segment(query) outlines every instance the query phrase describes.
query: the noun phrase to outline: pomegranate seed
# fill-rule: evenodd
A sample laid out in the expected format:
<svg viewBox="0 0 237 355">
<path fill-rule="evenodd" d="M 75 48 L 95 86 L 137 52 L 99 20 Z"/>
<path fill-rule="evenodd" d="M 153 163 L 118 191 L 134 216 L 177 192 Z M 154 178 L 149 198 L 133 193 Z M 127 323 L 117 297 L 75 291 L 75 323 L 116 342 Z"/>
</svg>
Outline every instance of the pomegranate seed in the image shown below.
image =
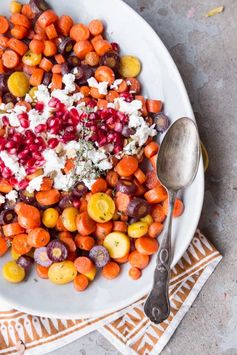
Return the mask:
<svg viewBox="0 0 237 355">
<path fill-rule="evenodd" d="M 56 138 L 52 138 L 48 140 L 48 147 L 52 149 L 54 149 L 59 144 L 59 140 Z"/>
<path fill-rule="evenodd" d="M 120 151 L 124 148 L 120 146 L 116 146 L 116 148 L 115 146 L 113 152 L 116 154 L 120 152 Z"/>
<path fill-rule="evenodd" d="M 89 113 L 88 118 L 89 120 L 93 120 L 94 121 L 99 119 L 97 118 L 99 118 L 97 113 Z"/>
<path fill-rule="evenodd" d="M 29 168 L 33 167 L 36 161 L 34 158 L 30 158 L 27 162 L 26 164 L 28 168 L 29 166 Z"/>
<path fill-rule="evenodd" d="M 56 105 L 56 107 L 55 107 L 58 112 L 59 110 L 59 113 L 62 112 L 66 111 L 65 110 L 65 105 L 59 101 Z"/>
<path fill-rule="evenodd" d="M 35 133 L 31 130 L 27 130 L 26 129 L 25 134 L 28 139 L 35 139 L 36 137 Z"/>
<path fill-rule="evenodd" d="M 48 106 L 52 108 L 55 108 L 58 103 L 60 103 L 60 101 L 56 98 L 51 98 L 48 103 Z"/>
<path fill-rule="evenodd" d="M 21 180 L 18 184 L 18 187 L 21 191 L 21 189 L 25 189 L 28 185 L 29 184 L 29 180 L 25 179 Z"/>
<path fill-rule="evenodd" d="M 26 170 L 27 174 L 32 174 L 36 171 L 36 167 L 34 166 L 35 167 L 33 167 L 28 168 L 27 166 Z"/>
<path fill-rule="evenodd" d="M 21 127 L 26 128 L 27 128 L 31 125 L 30 124 L 28 119 L 22 119 L 24 118 L 20 119 L 20 123 Z"/>
<path fill-rule="evenodd" d="M 120 94 L 121 99 L 122 98 L 127 102 L 132 102 L 133 100 L 134 99 L 132 94 L 128 92 L 124 92 Z"/>
<path fill-rule="evenodd" d="M 34 154 L 34 158 L 37 160 L 42 160 L 43 158 L 41 154 L 42 153 L 36 152 Z"/>
<path fill-rule="evenodd" d="M 11 127 L 8 129 L 8 134 L 9 136 L 15 134 L 15 128 Z"/>
<path fill-rule="evenodd" d="M 35 133 L 40 133 L 48 131 L 47 130 L 47 125 L 45 124 L 39 124 L 39 125 L 35 127 Z"/>
<path fill-rule="evenodd" d="M 120 51 L 120 47 L 118 43 L 114 42 L 111 43 L 112 48 L 114 51 L 119 53 Z"/>
<path fill-rule="evenodd" d="M 22 135 L 20 133 L 16 133 L 12 136 L 12 140 L 17 143 L 20 144 L 22 141 Z"/>
<path fill-rule="evenodd" d="M 30 144 L 29 147 L 30 152 L 33 153 L 34 153 L 34 157 L 35 155 L 35 153 L 38 152 L 38 148 L 39 148 L 37 144 Z"/>
<path fill-rule="evenodd" d="M 72 140 L 76 140 L 76 135 L 73 133 L 69 132 L 65 132 L 62 137 L 61 140 L 64 142 L 62 143 L 66 143 Z"/>
<path fill-rule="evenodd" d="M 2 173 L 2 177 L 7 179 L 11 177 L 12 176 L 12 172 L 8 167 L 4 167 Z"/>
<path fill-rule="evenodd" d="M 5 149 L 6 139 L 4 137 L 0 137 L 0 151 Z"/>
<path fill-rule="evenodd" d="M 91 99 L 87 104 L 88 107 L 93 108 L 97 106 L 97 104 L 96 100 Z"/>
<path fill-rule="evenodd" d="M 8 141 L 5 145 L 6 150 L 7 149 L 16 148 L 17 145 L 16 142 L 12 141 Z"/>
<path fill-rule="evenodd" d="M 39 167 L 45 164 L 45 160 L 43 157 L 42 160 L 37 160 L 35 164 L 35 167 Z"/>
<path fill-rule="evenodd" d="M 122 123 L 118 122 L 115 124 L 114 131 L 120 133 L 121 133 L 123 129 L 123 127 Z"/>
<path fill-rule="evenodd" d="M 37 102 L 35 106 L 35 109 L 40 112 L 42 112 L 44 108 L 44 103 L 40 102 Z"/>
<path fill-rule="evenodd" d="M 18 184 L 18 180 L 14 177 L 12 177 L 9 179 L 9 183 L 13 186 L 16 186 Z"/>
<path fill-rule="evenodd" d="M 17 152 L 17 148 L 12 148 L 8 150 L 8 153 L 11 155 L 15 155 Z"/>
<path fill-rule="evenodd" d="M 19 153 L 18 154 L 18 158 L 21 159 L 26 157 L 29 153 L 29 151 L 28 150 L 24 150 Z"/>
<path fill-rule="evenodd" d="M 20 120 L 22 119 L 27 120 L 28 118 L 28 114 L 25 112 L 21 112 L 23 113 L 18 114 L 17 118 Z"/>
<path fill-rule="evenodd" d="M 129 118 L 128 117 L 125 113 L 118 111 L 117 111 L 116 115 L 117 119 L 123 123 L 126 123 L 124 124 L 128 123 Z"/>
<path fill-rule="evenodd" d="M 9 120 L 7 116 L 3 116 L 2 118 L 2 122 L 4 126 L 5 126 L 9 125 Z"/>
</svg>

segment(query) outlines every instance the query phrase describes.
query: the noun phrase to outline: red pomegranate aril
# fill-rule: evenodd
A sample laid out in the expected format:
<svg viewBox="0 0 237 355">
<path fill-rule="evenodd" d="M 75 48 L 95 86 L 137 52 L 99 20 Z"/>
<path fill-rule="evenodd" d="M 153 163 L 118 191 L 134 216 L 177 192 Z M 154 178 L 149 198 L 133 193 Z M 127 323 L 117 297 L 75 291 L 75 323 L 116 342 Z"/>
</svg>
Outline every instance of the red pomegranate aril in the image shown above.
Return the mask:
<svg viewBox="0 0 237 355">
<path fill-rule="evenodd" d="M 12 137 L 12 140 L 17 143 L 20 144 L 22 141 L 23 136 L 19 133 L 15 133 Z"/>
<path fill-rule="evenodd" d="M 35 106 L 35 109 L 40 112 L 42 112 L 44 108 L 44 103 L 40 102 L 37 102 Z"/>
<path fill-rule="evenodd" d="M 57 111 L 62 112 L 66 111 L 65 110 L 65 105 L 59 101 L 56 105 L 55 107 Z"/>
<path fill-rule="evenodd" d="M 113 50 L 118 53 L 120 52 L 120 47 L 118 43 L 114 42 L 112 42 L 111 45 Z"/>
<path fill-rule="evenodd" d="M 18 158 L 21 159 L 25 158 L 29 153 L 28 150 L 24 150 L 19 153 L 18 154 Z"/>
<path fill-rule="evenodd" d="M 120 151 L 124 148 L 120 146 L 116 146 L 116 148 L 115 146 L 113 152 L 116 154 L 120 152 Z"/>
<path fill-rule="evenodd" d="M 35 133 L 31 130 L 27 130 L 26 129 L 25 134 L 28 140 L 29 139 L 35 139 L 36 137 Z"/>
<path fill-rule="evenodd" d="M 2 171 L 2 177 L 7 179 L 11 177 L 13 174 L 11 170 L 7 167 L 4 167 Z"/>
<path fill-rule="evenodd" d="M 97 104 L 96 100 L 92 100 L 92 98 L 87 104 L 88 107 L 93 108 L 97 106 Z"/>
<path fill-rule="evenodd" d="M 42 154 L 36 151 L 35 153 L 34 151 L 34 158 L 37 160 L 42 160 L 43 159 Z"/>
<path fill-rule="evenodd" d="M 56 148 L 59 143 L 59 140 L 56 138 L 52 138 L 48 140 L 48 147 L 52 149 Z"/>
<path fill-rule="evenodd" d="M 42 157 L 42 160 L 37 160 L 35 164 L 35 167 L 42 167 L 40 166 L 44 165 L 45 161 Z"/>
<path fill-rule="evenodd" d="M 114 131 L 120 133 L 121 133 L 123 129 L 123 127 L 122 123 L 118 122 L 116 124 L 115 122 Z"/>
<path fill-rule="evenodd" d="M 61 139 L 63 143 L 66 143 L 73 140 L 76 140 L 76 136 L 75 133 L 67 132 L 65 132 L 62 137 Z"/>
<path fill-rule="evenodd" d="M 8 153 L 11 155 L 16 155 L 17 151 L 17 148 L 12 148 L 8 150 Z"/>
<path fill-rule="evenodd" d="M 56 98 L 51 98 L 48 103 L 48 106 L 52 108 L 55 108 L 58 103 L 60 103 L 60 101 Z"/>
<path fill-rule="evenodd" d="M 34 158 L 30 158 L 27 162 L 26 164 L 28 168 L 29 167 L 30 168 L 34 166 L 36 161 Z"/>
<path fill-rule="evenodd" d="M 20 121 L 20 123 L 21 127 L 26 128 L 24 129 L 29 128 L 30 124 L 28 119 L 21 118 Z"/>
<path fill-rule="evenodd" d="M 5 148 L 7 149 L 16 148 L 17 147 L 17 143 L 13 141 L 9 141 L 5 144 Z"/>
<path fill-rule="evenodd" d="M 125 113 L 118 111 L 117 110 L 116 116 L 119 121 L 123 123 L 128 123 L 129 118 L 128 117 Z"/>
<path fill-rule="evenodd" d="M 32 174 L 36 171 L 36 167 L 34 166 L 35 167 L 26 168 L 26 171 L 28 175 L 31 174 Z"/>
<path fill-rule="evenodd" d="M 4 126 L 8 126 L 9 124 L 9 120 L 7 116 L 3 116 L 2 118 L 2 122 Z"/>
<path fill-rule="evenodd" d="M 132 102 L 133 100 L 134 99 L 132 94 L 128 92 L 124 92 L 120 94 L 121 99 L 122 98 L 127 102 Z"/>
<path fill-rule="evenodd" d="M 17 185 L 18 184 L 18 180 L 14 177 L 10 177 L 9 179 L 9 183 L 13 186 Z"/>
<path fill-rule="evenodd" d="M 17 117 L 19 120 L 24 119 L 28 119 L 28 114 L 25 112 L 23 112 L 19 114 L 18 113 Z"/>
<path fill-rule="evenodd" d="M 21 189 L 25 189 L 28 185 L 29 184 L 29 180 L 25 179 L 21 180 L 18 184 L 18 187 L 21 191 Z"/>
<path fill-rule="evenodd" d="M 47 130 L 47 125 L 45 124 L 39 124 L 39 125 L 35 127 L 35 132 L 38 133 L 46 132 Z"/>
<path fill-rule="evenodd" d="M 36 144 L 30 144 L 29 147 L 30 152 L 35 154 L 39 149 L 39 146 Z"/>
</svg>

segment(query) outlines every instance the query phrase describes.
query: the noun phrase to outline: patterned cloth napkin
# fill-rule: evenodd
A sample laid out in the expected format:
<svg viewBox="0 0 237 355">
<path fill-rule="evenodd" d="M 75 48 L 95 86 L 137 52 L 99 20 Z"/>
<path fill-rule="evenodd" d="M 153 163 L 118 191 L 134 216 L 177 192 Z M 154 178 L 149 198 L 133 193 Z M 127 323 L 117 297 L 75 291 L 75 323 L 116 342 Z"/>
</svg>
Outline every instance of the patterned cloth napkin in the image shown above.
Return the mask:
<svg viewBox="0 0 237 355">
<path fill-rule="evenodd" d="M 114 313 L 98 318 L 92 318 L 84 320 L 69 320 L 51 319 L 29 315 L 13 309 L 8 305 L 0 303 L 0 354 L 19 354 L 42 355 L 61 347 L 96 329 L 112 343 L 123 354 L 156 355 L 160 353 L 167 343 L 194 301 L 204 284 L 212 273 L 222 257 L 212 244 L 198 231 L 197 231 L 187 251 L 172 271 L 170 286 L 171 312 L 169 319 L 159 325 L 152 324 L 144 314 L 143 309 L 144 298 L 129 306 Z"/>
</svg>

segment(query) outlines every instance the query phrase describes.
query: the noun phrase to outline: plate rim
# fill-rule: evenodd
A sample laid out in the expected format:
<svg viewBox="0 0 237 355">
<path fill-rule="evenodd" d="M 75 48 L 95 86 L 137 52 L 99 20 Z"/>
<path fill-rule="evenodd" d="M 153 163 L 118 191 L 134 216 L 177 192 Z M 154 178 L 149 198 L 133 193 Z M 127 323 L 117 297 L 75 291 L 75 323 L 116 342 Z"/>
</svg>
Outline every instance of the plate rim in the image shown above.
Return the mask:
<svg viewBox="0 0 237 355">
<path fill-rule="evenodd" d="M 27 313 L 33 315 L 43 317 L 53 318 L 57 317 L 63 319 L 84 319 L 93 317 L 94 318 L 113 313 L 129 306 L 146 296 L 150 290 L 151 286 L 150 283 L 148 286 L 143 288 L 140 292 L 136 292 L 136 294 L 122 301 L 117 302 L 115 306 L 110 306 L 105 310 L 93 311 L 93 313 L 86 313 L 80 314 L 80 312 L 65 315 L 59 312 L 57 314 L 48 312 L 46 314 L 40 311 L 36 311 L 29 306 L 23 307 L 12 301 L 10 306 L 21 312 Z M 171 55 L 159 36 L 149 23 L 137 12 L 132 7 L 122 0 L 112 0 L 125 7 L 127 12 L 138 19 L 142 23 L 144 27 L 151 35 L 154 39 L 154 42 L 158 42 L 163 51 L 166 55 L 168 62 L 168 66 L 172 67 L 179 85 L 180 91 L 190 113 L 190 116 L 196 124 L 196 121 L 187 91 L 180 73 Z M 173 259 L 171 267 L 172 267 L 178 262 L 185 252 L 192 239 L 197 228 L 201 213 L 204 199 L 204 190 L 205 186 L 204 181 L 204 174 L 203 159 L 201 154 L 198 171 L 200 176 L 200 186 L 202 194 L 200 198 L 200 210 L 195 221 L 193 223 L 192 233 L 189 239 L 189 243 L 184 243 L 179 249 L 179 253 L 176 253 L 176 257 Z M 0 299 L 7 303 L 8 301 L 0 292 Z"/>
</svg>

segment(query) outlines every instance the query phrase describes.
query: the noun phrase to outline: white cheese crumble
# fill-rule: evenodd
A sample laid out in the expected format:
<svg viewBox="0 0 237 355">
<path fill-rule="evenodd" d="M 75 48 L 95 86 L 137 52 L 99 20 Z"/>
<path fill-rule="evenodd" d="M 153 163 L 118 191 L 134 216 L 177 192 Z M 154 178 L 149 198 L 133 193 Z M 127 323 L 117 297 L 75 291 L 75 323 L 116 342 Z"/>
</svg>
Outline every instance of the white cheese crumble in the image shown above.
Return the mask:
<svg viewBox="0 0 237 355">
<path fill-rule="evenodd" d="M 33 101 L 30 95 L 28 93 L 25 95 L 25 99 L 24 100 L 29 103 L 32 103 Z"/>
<path fill-rule="evenodd" d="M 114 100 L 115 106 L 115 108 L 122 112 L 127 114 L 130 115 L 134 113 L 135 113 L 142 108 L 142 102 L 139 100 L 134 100 L 131 102 L 127 102 L 122 98 L 118 98 Z"/>
<path fill-rule="evenodd" d="M 66 158 L 65 156 L 59 157 L 54 150 L 50 149 L 46 149 L 42 154 L 45 160 L 44 170 L 44 174 L 47 175 L 53 172 L 57 172 L 64 168 L 66 162 Z"/>
<path fill-rule="evenodd" d="M 102 82 L 98 83 L 96 79 L 93 77 L 92 77 L 87 80 L 89 86 L 92 87 L 97 88 L 100 94 L 105 95 L 107 95 L 108 91 L 108 89 L 107 91 L 108 85 L 110 83 L 106 82 Z"/>
<path fill-rule="evenodd" d="M 1 193 L 0 196 L 0 204 L 6 203 L 5 202 L 5 195 L 4 197 Z"/>
<path fill-rule="evenodd" d="M 16 201 L 18 197 L 18 192 L 15 190 L 11 190 L 10 192 L 5 195 L 5 197 L 8 201 L 15 202 L 16 202 Z"/>
<path fill-rule="evenodd" d="M 43 177 L 45 176 L 41 175 L 31 180 L 28 185 L 26 189 L 29 193 L 33 193 L 35 191 L 40 191 L 41 186 L 43 181 Z"/>
<path fill-rule="evenodd" d="M 75 81 L 75 75 L 70 73 L 64 75 L 62 81 L 65 85 L 65 90 L 69 93 L 70 93 L 74 92 L 76 88 Z"/>
<path fill-rule="evenodd" d="M 121 79 L 116 79 L 112 85 L 110 85 L 110 88 L 113 89 L 117 90 L 119 85 L 124 81 Z"/>
</svg>

